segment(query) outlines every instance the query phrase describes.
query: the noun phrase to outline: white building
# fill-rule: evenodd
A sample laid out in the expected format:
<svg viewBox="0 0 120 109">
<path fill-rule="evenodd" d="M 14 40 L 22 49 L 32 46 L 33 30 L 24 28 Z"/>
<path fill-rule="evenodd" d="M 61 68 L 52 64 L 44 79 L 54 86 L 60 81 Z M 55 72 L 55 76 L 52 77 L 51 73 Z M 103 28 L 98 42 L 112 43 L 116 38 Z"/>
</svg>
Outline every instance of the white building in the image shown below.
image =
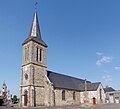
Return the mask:
<svg viewBox="0 0 120 109">
<path fill-rule="evenodd" d="M 81 96 L 81 103 L 85 103 L 86 102 L 92 104 L 96 104 L 105 103 L 105 97 L 106 99 L 105 94 L 102 84 L 99 82 L 97 83 L 91 83 L 81 84 L 81 94 L 80 92 Z"/>
<path fill-rule="evenodd" d="M 120 90 L 115 90 L 111 87 L 108 87 L 108 86 L 103 90 L 105 90 L 106 96 L 106 103 L 120 103 Z"/>
</svg>

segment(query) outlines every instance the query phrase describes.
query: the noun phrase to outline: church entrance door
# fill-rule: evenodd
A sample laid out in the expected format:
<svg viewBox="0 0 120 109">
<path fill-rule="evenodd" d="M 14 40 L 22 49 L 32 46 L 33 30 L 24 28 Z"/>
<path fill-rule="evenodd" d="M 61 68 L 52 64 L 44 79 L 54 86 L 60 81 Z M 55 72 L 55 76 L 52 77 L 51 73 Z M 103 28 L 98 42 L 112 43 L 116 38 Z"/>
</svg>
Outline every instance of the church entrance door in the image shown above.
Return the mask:
<svg viewBox="0 0 120 109">
<path fill-rule="evenodd" d="M 96 103 L 96 98 L 94 96 L 93 101 L 93 105 L 97 104 Z"/>
<path fill-rule="evenodd" d="M 27 103 L 28 99 L 27 101 L 28 96 L 27 95 L 27 91 L 25 91 L 24 96 L 24 106 L 27 106 Z"/>
</svg>

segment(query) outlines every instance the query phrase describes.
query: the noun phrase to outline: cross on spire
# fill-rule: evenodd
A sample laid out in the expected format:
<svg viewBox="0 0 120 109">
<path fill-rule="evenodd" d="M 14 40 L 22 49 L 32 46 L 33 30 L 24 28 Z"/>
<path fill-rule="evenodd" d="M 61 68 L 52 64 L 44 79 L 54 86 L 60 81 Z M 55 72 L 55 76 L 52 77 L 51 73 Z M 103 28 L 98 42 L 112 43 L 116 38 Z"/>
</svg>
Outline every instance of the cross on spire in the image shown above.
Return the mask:
<svg viewBox="0 0 120 109">
<path fill-rule="evenodd" d="M 35 9 L 37 12 L 37 8 L 38 2 L 39 1 L 35 0 Z"/>
<path fill-rule="evenodd" d="M 35 0 L 35 11 L 32 24 L 31 27 L 28 38 L 24 41 L 23 46 L 25 44 L 29 41 L 31 41 L 31 40 L 36 42 L 46 47 L 47 47 L 47 45 L 42 39 L 40 29 L 38 18 L 37 13 L 37 7 L 38 3 L 37 0 Z"/>
</svg>

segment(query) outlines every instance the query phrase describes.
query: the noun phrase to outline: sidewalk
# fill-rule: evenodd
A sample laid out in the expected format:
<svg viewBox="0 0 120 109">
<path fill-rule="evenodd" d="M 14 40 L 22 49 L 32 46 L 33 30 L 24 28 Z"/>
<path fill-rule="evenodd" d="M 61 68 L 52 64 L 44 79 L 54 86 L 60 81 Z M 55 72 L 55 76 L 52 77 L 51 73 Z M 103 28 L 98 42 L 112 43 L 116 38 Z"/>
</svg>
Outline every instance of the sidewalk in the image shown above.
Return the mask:
<svg viewBox="0 0 120 109">
<path fill-rule="evenodd" d="M 32 107 L 21 107 L 18 105 L 14 105 L 13 108 L 16 109 L 85 109 L 85 107 L 77 106 L 56 106 L 48 107 L 44 106 Z"/>
</svg>

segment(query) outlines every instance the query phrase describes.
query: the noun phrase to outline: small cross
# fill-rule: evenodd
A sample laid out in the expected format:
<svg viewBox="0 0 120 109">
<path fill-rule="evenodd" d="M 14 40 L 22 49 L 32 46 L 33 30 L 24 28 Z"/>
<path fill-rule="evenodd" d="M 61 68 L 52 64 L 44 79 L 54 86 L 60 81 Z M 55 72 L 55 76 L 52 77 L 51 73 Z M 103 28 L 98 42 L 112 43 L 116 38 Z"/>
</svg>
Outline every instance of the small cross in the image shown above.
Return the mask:
<svg viewBox="0 0 120 109">
<path fill-rule="evenodd" d="M 37 10 L 38 1 L 36 0 L 35 1 L 35 9 Z"/>
</svg>

